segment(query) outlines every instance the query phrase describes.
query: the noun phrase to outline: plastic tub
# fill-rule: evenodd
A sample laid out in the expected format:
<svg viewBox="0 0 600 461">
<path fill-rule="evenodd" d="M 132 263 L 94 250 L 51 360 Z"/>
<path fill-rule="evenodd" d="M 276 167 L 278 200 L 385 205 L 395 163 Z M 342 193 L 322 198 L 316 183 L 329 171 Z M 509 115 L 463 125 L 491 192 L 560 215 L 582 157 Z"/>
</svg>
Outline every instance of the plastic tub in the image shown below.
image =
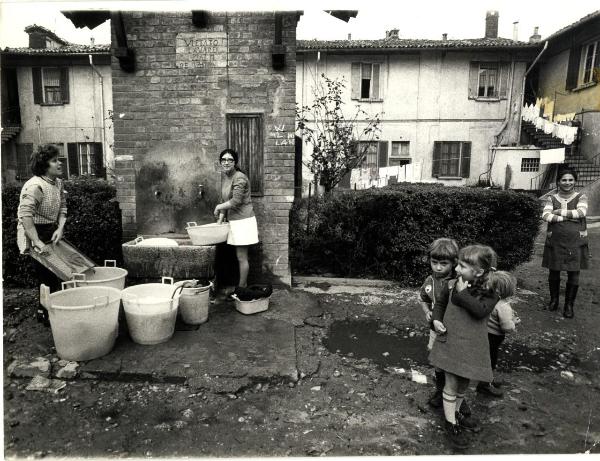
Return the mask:
<svg viewBox="0 0 600 461">
<path fill-rule="evenodd" d="M 161 237 L 151 238 L 146 238 L 146 239 L 142 236 L 138 236 L 134 241 L 136 246 L 164 247 L 175 247 L 179 246 L 178 242 L 173 239 Z"/>
<path fill-rule="evenodd" d="M 208 318 L 209 308 L 209 299 L 210 289 L 212 286 L 212 282 L 207 286 L 188 288 L 182 288 L 179 295 L 179 312 L 183 321 L 187 324 L 196 325 L 206 322 Z M 182 281 L 175 284 L 177 286 L 182 286 L 186 281 Z"/>
<path fill-rule="evenodd" d="M 52 333 L 57 353 L 61 359 L 75 361 L 83 361 L 95 359 L 108 354 L 113 348 L 118 332 L 118 316 L 121 296 L 121 292 L 117 288 L 103 286 L 77 287 L 66 289 L 69 285 L 74 285 L 74 281 L 62 282 L 62 290 L 51 294 L 47 286 L 41 284 L 40 291 L 40 301 L 48 310 Z"/>
<path fill-rule="evenodd" d="M 229 223 L 221 223 L 223 224 L 213 223 L 199 226 L 196 222 L 187 222 L 186 230 L 193 244 L 198 246 L 209 245 L 213 245 L 227 241 L 229 230 Z"/>
<path fill-rule="evenodd" d="M 125 279 L 128 274 L 127 270 L 117 267 L 116 266 L 116 260 L 105 260 L 104 267 L 94 266 L 94 272 L 78 274 L 73 274 L 73 280 L 77 287 L 92 286 L 105 286 L 115 288 L 119 290 L 123 290 L 125 283 Z M 109 262 L 112 266 L 108 266 Z"/>
<path fill-rule="evenodd" d="M 133 341 L 139 344 L 148 345 L 158 344 L 168 341 L 174 333 L 178 304 L 178 297 L 172 297 L 176 288 L 173 284 L 173 279 L 169 277 L 162 277 L 162 283 L 153 283 L 136 285 L 122 290 L 121 295 L 129 331 Z"/>
<path fill-rule="evenodd" d="M 257 300 L 245 301 L 240 300 L 235 294 L 231 296 L 234 300 L 236 308 L 239 312 L 248 315 L 257 313 L 262 312 L 267 310 L 269 306 L 269 301 L 270 297 L 255 299 Z"/>
</svg>

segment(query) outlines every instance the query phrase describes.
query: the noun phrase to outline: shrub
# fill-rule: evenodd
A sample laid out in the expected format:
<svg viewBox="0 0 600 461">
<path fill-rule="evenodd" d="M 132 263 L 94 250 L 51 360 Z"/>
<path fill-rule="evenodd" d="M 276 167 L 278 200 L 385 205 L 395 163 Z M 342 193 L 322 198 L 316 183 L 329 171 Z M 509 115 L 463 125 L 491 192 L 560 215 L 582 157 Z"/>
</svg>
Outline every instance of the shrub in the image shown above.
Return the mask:
<svg viewBox="0 0 600 461">
<path fill-rule="evenodd" d="M 399 184 L 394 186 L 379 189 L 339 192 L 322 197 L 298 200 L 292 208 L 290 232 L 290 251 L 293 270 L 300 273 L 328 272 L 344 277 L 371 277 L 393 279 L 408 285 L 418 285 L 430 271 L 426 257 L 428 245 L 436 238 L 447 237 L 456 239 L 460 246 L 475 243 L 490 245 L 499 254 L 499 268 L 509 270 L 530 259 L 539 225 L 540 207 L 536 198 L 528 194 L 505 191 L 443 186 Z"/>
<path fill-rule="evenodd" d="M 122 265 L 121 245 L 122 241 L 121 213 L 115 200 L 115 188 L 104 180 L 88 179 L 65 181 L 67 196 L 68 217 L 64 237 L 77 247 L 80 251 L 101 266 L 105 259 L 116 259 L 119 265 Z M 35 286 L 37 281 L 31 258 L 20 254 L 16 242 L 17 211 L 21 186 L 6 186 L 2 192 L 2 241 L 3 255 L 2 262 L 4 282 L 19 286 Z"/>
</svg>

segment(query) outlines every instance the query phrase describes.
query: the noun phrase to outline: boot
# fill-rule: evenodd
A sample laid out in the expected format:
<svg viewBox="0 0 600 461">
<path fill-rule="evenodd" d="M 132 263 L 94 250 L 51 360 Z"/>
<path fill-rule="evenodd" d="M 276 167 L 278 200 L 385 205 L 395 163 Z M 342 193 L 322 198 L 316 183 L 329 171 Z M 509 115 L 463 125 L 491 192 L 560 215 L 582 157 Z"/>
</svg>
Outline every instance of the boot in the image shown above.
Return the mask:
<svg viewBox="0 0 600 461">
<path fill-rule="evenodd" d="M 560 282 L 560 278 L 555 279 L 549 279 L 550 301 L 547 308 L 550 311 L 555 311 L 558 309 L 559 301 Z"/>
<path fill-rule="evenodd" d="M 445 375 L 443 371 L 435 370 L 435 381 L 436 389 L 434 393 L 427 402 L 434 408 L 441 408 L 443 404 L 443 400 L 442 396 L 443 390 L 445 383 Z"/>
<path fill-rule="evenodd" d="M 574 316 L 573 305 L 576 298 L 577 293 L 578 289 L 578 285 L 575 285 L 567 283 L 566 285 L 565 300 L 563 316 L 566 318 L 573 318 Z"/>
</svg>

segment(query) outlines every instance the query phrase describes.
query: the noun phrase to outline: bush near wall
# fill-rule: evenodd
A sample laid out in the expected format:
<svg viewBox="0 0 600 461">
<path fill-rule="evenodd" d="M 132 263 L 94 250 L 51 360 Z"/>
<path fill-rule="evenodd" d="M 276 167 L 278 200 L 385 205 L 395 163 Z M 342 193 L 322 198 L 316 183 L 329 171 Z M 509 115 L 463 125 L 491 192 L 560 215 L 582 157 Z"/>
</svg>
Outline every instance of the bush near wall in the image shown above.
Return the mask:
<svg viewBox="0 0 600 461">
<path fill-rule="evenodd" d="M 448 237 L 456 239 L 460 246 L 476 243 L 490 245 L 499 254 L 499 269 L 510 270 L 530 259 L 540 223 L 540 204 L 534 196 L 522 193 L 476 188 L 401 184 L 378 189 L 337 192 L 333 195 L 296 201 L 292 209 L 290 231 L 290 250 L 293 272 L 305 274 L 329 273 L 345 277 L 365 277 L 391 279 L 406 285 L 418 285 L 430 271 L 426 256 L 428 246 L 435 238 Z"/>
<path fill-rule="evenodd" d="M 116 259 L 118 265 L 122 265 L 121 245 L 122 241 L 121 213 L 115 198 L 115 188 L 104 180 L 88 179 L 64 181 L 67 195 L 68 215 L 64 237 L 73 244 L 84 254 L 101 266 L 105 259 Z M 35 286 L 37 281 L 31 258 L 20 254 L 16 242 L 17 211 L 21 186 L 7 186 L 2 192 L 2 263 L 4 282 L 15 286 Z"/>
</svg>

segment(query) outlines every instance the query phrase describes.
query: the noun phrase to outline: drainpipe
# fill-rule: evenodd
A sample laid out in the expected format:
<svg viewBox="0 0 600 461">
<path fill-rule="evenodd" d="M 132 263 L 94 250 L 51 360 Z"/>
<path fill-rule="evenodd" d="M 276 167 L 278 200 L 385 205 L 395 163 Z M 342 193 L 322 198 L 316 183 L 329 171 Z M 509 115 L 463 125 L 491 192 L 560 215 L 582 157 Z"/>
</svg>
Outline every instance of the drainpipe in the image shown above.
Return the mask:
<svg viewBox="0 0 600 461">
<path fill-rule="evenodd" d="M 537 56 L 533 62 L 526 71 L 523 77 L 521 99 L 519 108 L 518 131 L 518 140 L 517 145 L 521 145 L 520 143 L 520 139 L 522 123 L 522 114 L 521 114 L 524 101 L 524 94 L 525 88 L 526 78 L 529 73 L 535 65 L 541 56 L 546 50 L 548 46 L 548 40 L 544 44 L 543 48 Z"/>
<path fill-rule="evenodd" d="M 103 78 L 101 74 L 93 62 L 93 58 L 91 54 L 89 54 L 89 61 L 90 65 L 93 70 L 98 76 L 100 80 L 101 98 L 100 105 L 101 103 L 101 109 L 102 131 L 102 146 L 103 164 L 106 165 L 104 160 L 107 156 L 106 143 L 106 131 L 105 126 L 106 126 L 104 114 L 104 97 Z"/>
</svg>

